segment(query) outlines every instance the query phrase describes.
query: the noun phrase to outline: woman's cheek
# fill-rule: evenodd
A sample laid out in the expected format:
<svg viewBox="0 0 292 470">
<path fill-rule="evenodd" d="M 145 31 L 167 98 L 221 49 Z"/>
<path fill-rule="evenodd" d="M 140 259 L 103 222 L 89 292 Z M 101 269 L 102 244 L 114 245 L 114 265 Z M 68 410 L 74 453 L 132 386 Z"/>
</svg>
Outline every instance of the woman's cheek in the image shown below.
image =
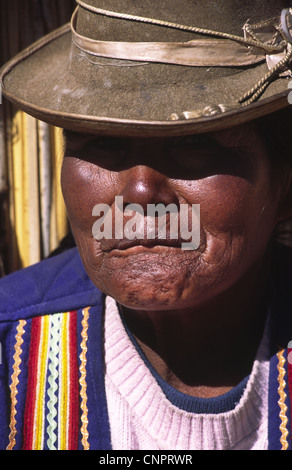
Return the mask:
<svg viewBox="0 0 292 470">
<path fill-rule="evenodd" d="M 197 194 L 193 201 L 200 205 L 200 218 L 203 230 L 218 235 L 231 231 L 235 233 L 239 230 L 241 231 L 246 224 L 246 221 L 249 217 L 248 213 L 252 208 L 252 199 L 251 195 L 253 190 L 247 181 L 233 176 L 225 175 L 220 175 L 201 180 L 196 183 L 194 194 Z"/>
<path fill-rule="evenodd" d="M 63 194 L 68 214 L 69 219 L 73 232 L 77 231 L 90 236 L 92 232 L 92 227 L 95 219 L 93 216 L 93 210 L 96 205 L 101 203 L 110 205 L 112 202 L 112 184 L 106 176 L 107 171 L 103 171 L 93 164 L 81 161 L 71 157 L 65 157 L 63 162 L 61 182 Z"/>
</svg>

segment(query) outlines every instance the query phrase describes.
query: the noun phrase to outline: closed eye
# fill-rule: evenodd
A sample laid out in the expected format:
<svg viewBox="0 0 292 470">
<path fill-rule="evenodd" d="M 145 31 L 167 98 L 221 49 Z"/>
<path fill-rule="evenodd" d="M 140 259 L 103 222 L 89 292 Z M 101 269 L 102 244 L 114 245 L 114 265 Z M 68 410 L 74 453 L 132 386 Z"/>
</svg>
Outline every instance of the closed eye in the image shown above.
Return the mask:
<svg viewBox="0 0 292 470">
<path fill-rule="evenodd" d="M 170 156 L 173 163 L 185 168 L 192 169 L 202 169 L 213 164 L 218 164 L 218 160 L 225 156 L 224 148 L 209 136 L 199 135 L 201 136 L 189 136 L 179 140 L 173 146 L 170 152 Z"/>
<path fill-rule="evenodd" d="M 85 134 L 64 130 L 65 144 L 65 154 L 68 156 L 75 157 L 79 159 L 89 161 L 103 167 L 108 167 L 113 169 L 121 164 L 124 158 L 125 152 L 124 147 L 124 143 L 121 139 L 104 136 L 99 136 L 91 134 Z"/>
<path fill-rule="evenodd" d="M 239 173 L 246 174 L 246 169 L 251 166 L 254 159 L 253 151 L 246 142 L 233 139 L 223 140 L 221 135 L 208 134 L 191 136 L 176 140 L 173 144 L 169 154 L 173 166 L 177 168 L 177 173 L 181 172 L 184 177 L 193 178 L 199 178 L 219 174 L 232 173 L 236 174 Z"/>
</svg>

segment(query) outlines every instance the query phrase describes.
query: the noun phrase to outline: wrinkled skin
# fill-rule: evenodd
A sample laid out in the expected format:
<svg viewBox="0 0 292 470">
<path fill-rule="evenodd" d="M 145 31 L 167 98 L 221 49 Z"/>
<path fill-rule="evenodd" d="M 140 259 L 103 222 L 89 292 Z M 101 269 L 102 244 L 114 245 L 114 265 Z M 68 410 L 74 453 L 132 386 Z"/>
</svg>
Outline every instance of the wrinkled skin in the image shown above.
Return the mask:
<svg viewBox="0 0 292 470">
<path fill-rule="evenodd" d="M 120 139 L 67 133 L 67 143 L 62 172 L 62 188 L 73 233 L 87 273 L 96 286 L 113 297 L 123 306 L 125 317 L 148 357 L 162 376 L 179 389 L 193 395 L 212 396 L 223 393 L 249 372 L 262 331 L 265 317 L 265 304 L 261 301 L 265 285 L 270 241 L 277 222 L 288 216 L 287 203 L 290 185 L 290 173 L 286 169 L 275 174 L 264 142 L 252 125 L 248 125 L 204 136 L 162 139 Z M 201 226 L 200 246 L 197 250 L 183 251 L 179 246 L 149 245 L 141 241 L 132 247 L 117 241 L 97 241 L 92 237 L 93 207 L 100 202 L 113 207 L 116 195 L 123 196 L 124 204 L 135 203 L 146 209 L 147 204 L 200 204 Z M 209 359 L 209 375 L 204 372 L 197 359 L 207 345 L 213 344 Z M 210 379 L 212 355 L 217 351 L 217 368 Z M 227 347 L 234 352 L 234 361 L 226 361 Z M 245 355 L 239 350 L 244 343 Z"/>
</svg>

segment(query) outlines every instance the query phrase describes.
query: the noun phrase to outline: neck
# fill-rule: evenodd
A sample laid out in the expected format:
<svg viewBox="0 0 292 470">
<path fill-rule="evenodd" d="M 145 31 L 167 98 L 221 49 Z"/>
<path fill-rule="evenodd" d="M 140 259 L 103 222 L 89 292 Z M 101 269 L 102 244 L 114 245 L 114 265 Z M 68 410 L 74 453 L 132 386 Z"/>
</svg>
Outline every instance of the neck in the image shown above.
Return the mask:
<svg viewBox="0 0 292 470">
<path fill-rule="evenodd" d="M 257 349 L 262 336 L 267 312 L 266 291 L 266 280 L 264 276 L 259 277 L 259 273 L 249 273 L 243 279 L 230 289 L 205 304 L 185 309 L 159 311 L 122 309 L 125 321 L 135 337 L 142 350 L 152 365 L 165 381 L 182 392 L 192 396 L 203 397 L 212 397 L 220 395 L 231 389 L 250 373 Z M 259 286 L 258 279 L 263 279 Z"/>
</svg>

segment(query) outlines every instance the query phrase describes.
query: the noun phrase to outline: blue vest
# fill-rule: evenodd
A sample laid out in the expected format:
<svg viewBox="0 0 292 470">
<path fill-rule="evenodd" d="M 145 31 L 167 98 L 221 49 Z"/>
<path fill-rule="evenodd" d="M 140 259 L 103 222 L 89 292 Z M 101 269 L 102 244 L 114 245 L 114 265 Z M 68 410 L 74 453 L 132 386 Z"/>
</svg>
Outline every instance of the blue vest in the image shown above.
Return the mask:
<svg viewBox="0 0 292 470">
<path fill-rule="evenodd" d="M 85 272 L 76 248 L 10 275 L 0 281 L 0 450 L 53 450 L 57 449 L 72 450 L 111 450 L 111 442 L 104 381 L 103 324 L 104 296 L 92 283 Z M 292 279 L 291 272 L 292 260 L 290 250 L 279 246 L 273 266 L 273 288 L 271 293 L 272 327 L 269 390 L 269 450 L 292 449 L 291 432 L 292 358 L 287 344 L 292 340 L 291 320 L 292 316 Z"/>
</svg>

